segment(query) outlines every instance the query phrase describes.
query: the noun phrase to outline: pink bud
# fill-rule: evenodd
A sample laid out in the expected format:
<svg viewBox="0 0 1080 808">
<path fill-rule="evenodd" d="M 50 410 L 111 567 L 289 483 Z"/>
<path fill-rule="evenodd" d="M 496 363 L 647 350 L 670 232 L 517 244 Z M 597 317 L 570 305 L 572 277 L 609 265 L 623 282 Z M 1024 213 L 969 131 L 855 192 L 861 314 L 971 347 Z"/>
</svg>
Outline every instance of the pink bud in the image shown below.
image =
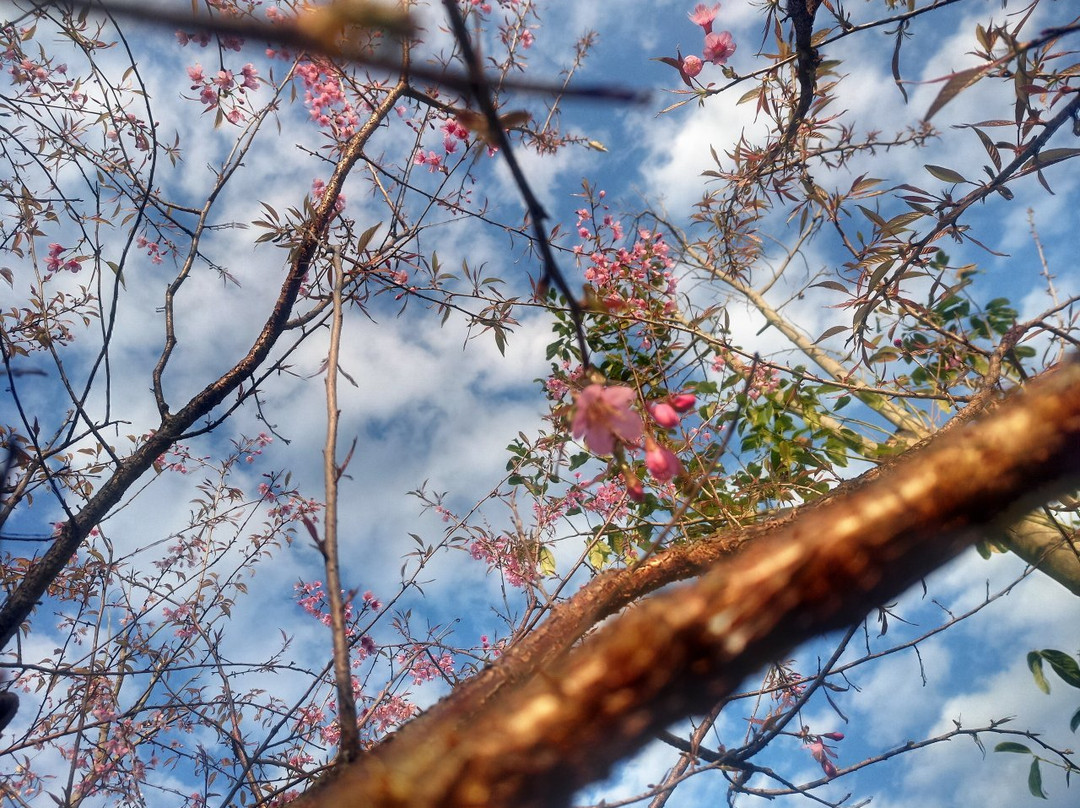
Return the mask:
<svg viewBox="0 0 1080 808">
<path fill-rule="evenodd" d="M 844 739 L 844 734 L 840 732 L 828 732 L 821 736 L 835 741 L 839 741 Z"/>
<path fill-rule="evenodd" d="M 623 468 L 623 475 L 628 497 L 634 501 L 639 503 L 644 500 L 644 489 L 641 481 L 628 466 Z"/>
<path fill-rule="evenodd" d="M 657 424 L 665 428 L 669 429 L 678 425 L 680 418 L 673 406 L 667 403 L 661 402 L 650 406 L 650 413 Z"/>
<path fill-rule="evenodd" d="M 689 411 L 695 406 L 696 400 L 695 395 L 683 393 L 669 397 L 669 401 L 671 405 L 677 412 L 682 413 Z"/>
<path fill-rule="evenodd" d="M 689 78 L 693 78 L 700 74 L 703 68 L 703 61 L 700 57 L 693 55 L 688 55 L 681 60 L 680 70 L 683 75 Z"/>
<path fill-rule="evenodd" d="M 652 439 L 647 439 L 645 459 L 647 468 L 657 481 L 662 483 L 668 481 L 682 473 L 683 469 L 681 462 L 675 454 L 668 449 L 657 444 Z"/>
</svg>

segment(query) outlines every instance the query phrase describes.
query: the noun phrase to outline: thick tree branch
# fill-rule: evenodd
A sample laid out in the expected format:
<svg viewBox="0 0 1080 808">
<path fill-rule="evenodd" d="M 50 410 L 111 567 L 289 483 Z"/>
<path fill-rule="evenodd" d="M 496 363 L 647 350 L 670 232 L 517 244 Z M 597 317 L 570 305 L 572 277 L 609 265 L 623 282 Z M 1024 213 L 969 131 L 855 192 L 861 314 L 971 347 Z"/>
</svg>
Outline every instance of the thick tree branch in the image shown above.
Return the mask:
<svg viewBox="0 0 1080 808">
<path fill-rule="evenodd" d="M 558 661 L 541 669 L 523 686 L 500 694 L 475 715 L 455 694 L 423 733 L 402 734 L 316 784 L 294 806 L 564 806 L 575 790 L 606 773 L 612 765 L 676 719 L 709 709 L 763 663 L 813 635 L 854 621 L 1027 508 L 1067 491 L 1080 477 L 1080 362 L 1071 361 L 1008 399 L 994 413 L 905 456 L 856 490 L 832 497 L 754 543 L 733 562 L 716 567 L 692 585 L 659 595 L 626 612 Z M 457 710 L 471 714 L 466 727 L 455 720 Z"/>
</svg>

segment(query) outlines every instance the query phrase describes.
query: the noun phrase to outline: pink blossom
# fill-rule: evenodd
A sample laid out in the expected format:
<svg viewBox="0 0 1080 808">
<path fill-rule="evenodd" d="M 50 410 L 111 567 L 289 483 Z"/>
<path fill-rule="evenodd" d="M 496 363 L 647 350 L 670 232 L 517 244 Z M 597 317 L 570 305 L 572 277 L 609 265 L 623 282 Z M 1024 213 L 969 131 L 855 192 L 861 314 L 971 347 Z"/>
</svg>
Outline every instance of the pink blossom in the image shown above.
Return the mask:
<svg viewBox="0 0 1080 808">
<path fill-rule="evenodd" d="M 703 59 L 718 65 L 724 65 L 737 48 L 730 33 L 726 31 L 719 34 L 709 33 L 706 37 Z"/>
<path fill-rule="evenodd" d="M 710 8 L 703 3 L 699 3 L 688 15 L 691 21 L 704 29 L 705 34 L 711 34 L 713 23 L 720 8 L 720 2 Z"/>
<path fill-rule="evenodd" d="M 695 406 L 696 399 L 693 394 L 684 393 L 671 396 L 669 399 L 669 403 L 676 412 L 683 413 L 687 412 Z"/>
<path fill-rule="evenodd" d="M 59 257 L 64 248 L 60 243 L 50 243 L 49 248 L 47 262 L 47 270 L 50 272 L 56 272 L 61 268 L 62 262 Z"/>
<path fill-rule="evenodd" d="M 671 404 L 664 402 L 659 402 L 650 406 L 650 413 L 654 421 L 659 425 L 668 429 L 673 428 L 678 425 L 680 419 L 679 415 Z"/>
<path fill-rule="evenodd" d="M 680 67 L 680 72 L 688 78 L 693 78 L 700 74 L 704 64 L 701 58 L 694 55 L 688 55 L 681 60 Z"/>
<path fill-rule="evenodd" d="M 677 476 L 683 472 L 682 464 L 676 455 L 665 447 L 661 446 L 650 439 L 646 443 L 645 463 L 649 471 L 658 482 L 666 482 Z"/>
<path fill-rule="evenodd" d="M 242 85 L 242 89 L 258 89 L 257 70 L 252 63 L 248 63 L 243 66 L 242 71 L 243 80 Z"/>
<path fill-rule="evenodd" d="M 613 453 L 616 439 L 624 443 L 634 444 L 643 437 L 643 426 L 640 416 L 631 408 L 636 396 L 634 390 L 624 386 L 605 387 L 598 384 L 591 384 L 579 393 L 575 402 L 572 431 L 575 438 L 583 438 L 587 448 L 596 454 L 605 455 Z"/>
<path fill-rule="evenodd" d="M 809 743 L 805 744 L 805 748 L 809 751 L 811 755 L 820 765 L 823 771 L 828 778 L 835 777 L 838 772 L 836 767 L 830 758 L 835 758 L 837 754 L 818 737 Z"/>
<path fill-rule="evenodd" d="M 434 172 L 441 168 L 441 158 L 434 152 L 429 150 L 426 156 L 421 148 L 414 157 L 413 162 L 418 165 L 428 165 L 429 171 Z"/>
</svg>

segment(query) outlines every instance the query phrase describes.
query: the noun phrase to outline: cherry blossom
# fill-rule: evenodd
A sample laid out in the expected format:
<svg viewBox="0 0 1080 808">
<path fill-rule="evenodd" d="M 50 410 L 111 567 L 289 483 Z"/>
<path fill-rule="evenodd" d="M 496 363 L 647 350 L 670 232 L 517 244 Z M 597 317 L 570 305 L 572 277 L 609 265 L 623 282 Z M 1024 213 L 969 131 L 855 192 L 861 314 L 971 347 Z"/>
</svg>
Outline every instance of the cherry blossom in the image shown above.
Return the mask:
<svg viewBox="0 0 1080 808">
<path fill-rule="evenodd" d="M 699 3 L 688 15 L 691 21 L 700 26 L 704 29 L 705 34 L 711 34 L 713 23 L 720 8 L 720 3 L 717 3 L 710 8 L 705 3 Z"/>
<path fill-rule="evenodd" d="M 659 425 L 668 429 L 673 428 L 678 425 L 680 418 L 678 413 L 672 405 L 666 402 L 659 402 L 650 406 L 650 413 L 654 421 Z"/>
<path fill-rule="evenodd" d="M 735 53 L 736 45 L 730 32 L 725 31 L 718 34 L 709 33 L 706 37 L 703 59 L 722 66 Z"/>
<path fill-rule="evenodd" d="M 643 436 L 643 426 L 640 416 L 631 408 L 637 394 L 631 389 L 624 386 L 607 387 L 592 383 L 579 393 L 575 403 L 572 431 L 575 438 L 583 438 L 587 448 L 596 454 L 603 455 L 613 454 L 616 440 L 628 444 L 636 444 Z"/>
<path fill-rule="evenodd" d="M 838 773 L 837 768 L 830 758 L 837 758 L 836 752 L 830 747 L 824 743 L 821 737 L 817 736 L 810 736 L 809 741 L 804 745 L 811 755 L 820 765 L 827 778 L 834 778 Z M 830 733 L 829 735 L 837 734 L 842 738 L 842 734 L 838 733 Z"/>
<path fill-rule="evenodd" d="M 696 401 L 696 397 L 692 394 L 684 393 L 671 396 L 669 400 L 670 405 L 676 412 L 683 413 L 687 412 L 695 407 Z"/>
<path fill-rule="evenodd" d="M 693 55 L 689 55 L 682 58 L 680 65 L 680 71 L 686 78 L 693 78 L 700 74 L 703 68 L 704 62 L 700 57 Z"/>
<path fill-rule="evenodd" d="M 651 439 L 647 439 L 646 444 L 645 462 L 649 471 L 658 482 L 667 482 L 683 472 L 683 466 L 677 456 L 670 450 L 658 444 Z"/>
</svg>

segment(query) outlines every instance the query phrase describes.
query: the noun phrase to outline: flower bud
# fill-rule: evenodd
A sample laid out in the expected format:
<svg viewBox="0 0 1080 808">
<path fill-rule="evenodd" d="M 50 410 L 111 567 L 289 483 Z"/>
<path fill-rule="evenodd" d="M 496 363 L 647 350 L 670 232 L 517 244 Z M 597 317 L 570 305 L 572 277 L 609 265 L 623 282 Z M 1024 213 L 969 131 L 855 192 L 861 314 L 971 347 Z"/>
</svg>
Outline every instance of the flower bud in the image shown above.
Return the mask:
<svg viewBox="0 0 1080 808">
<path fill-rule="evenodd" d="M 693 394 L 684 393 L 671 396 L 669 399 L 670 404 L 678 413 L 684 413 L 692 409 L 695 405 L 696 399 Z"/>
<path fill-rule="evenodd" d="M 665 447 L 659 445 L 650 439 L 646 439 L 645 463 L 649 471 L 657 481 L 663 483 L 669 481 L 683 472 L 682 464 L 676 455 Z"/>
<path fill-rule="evenodd" d="M 655 422 L 659 425 L 668 429 L 673 428 L 679 424 L 680 417 L 673 406 L 665 402 L 660 402 L 650 406 L 650 412 Z"/>
<path fill-rule="evenodd" d="M 688 55 L 682 59 L 680 68 L 683 75 L 692 78 L 700 74 L 703 68 L 703 62 L 700 57 L 693 55 Z"/>
</svg>

